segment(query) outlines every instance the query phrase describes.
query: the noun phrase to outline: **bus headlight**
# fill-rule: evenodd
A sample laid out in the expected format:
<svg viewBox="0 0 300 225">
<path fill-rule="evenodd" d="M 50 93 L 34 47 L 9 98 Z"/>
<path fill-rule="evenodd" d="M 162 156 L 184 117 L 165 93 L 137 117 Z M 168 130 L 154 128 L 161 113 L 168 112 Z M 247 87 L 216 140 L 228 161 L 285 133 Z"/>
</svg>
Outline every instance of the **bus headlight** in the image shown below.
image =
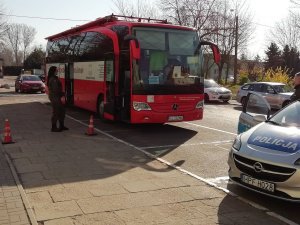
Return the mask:
<svg viewBox="0 0 300 225">
<path fill-rule="evenodd" d="M 202 109 L 204 106 L 204 101 L 203 100 L 199 101 L 196 105 L 196 109 Z"/>
<path fill-rule="evenodd" d="M 143 102 L 135 102 L 134 100 L 133 105 L 134 110 L 138 111 L 147 110 L 151 110 L 151 108 L 147 103 Z"/>
<path fill-rule="evenodd" d="M 239 151 L 241 147 L 241 135 L 240 135 L 236 136 L 236 137 L 234 141 L 232 146 L 235 150 Z"/>
</svg>

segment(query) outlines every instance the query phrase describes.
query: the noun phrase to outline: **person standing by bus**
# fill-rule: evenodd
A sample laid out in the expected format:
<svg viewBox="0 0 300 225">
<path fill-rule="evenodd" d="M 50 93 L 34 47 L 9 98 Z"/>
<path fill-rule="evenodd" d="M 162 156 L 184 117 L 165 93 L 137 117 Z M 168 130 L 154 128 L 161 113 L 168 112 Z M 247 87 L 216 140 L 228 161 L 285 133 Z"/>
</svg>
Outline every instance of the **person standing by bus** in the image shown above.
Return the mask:
<svg viewBox="0 0 300 225">
<path fill-rule="evenodd" d="M 62 90 L 62 85 L 60 81 L 57 76 L 57 67 L 53 66 L 49 67 L 47 82 L 49 99 L 51 103 L 53 111 L 52 115 L 51 120 L 52 125 L 51 132 L 60 132 L 64 130 L 68 130 L 68 128 L 64 126 L 65 113 L 65 109 L 63 104 L 61 100 L 61 98 L 64 94 Z M 57 128 L 57 121 L 59 121 L 59 128 Z"/>
<path fill-rule="evenodd" d="M 295 74 L 294 79 L 294 88 L 295 90 L 290 99 L 291 101 L 292 102 L 298 100 L 300 100 L 300 72 L 299 72 Z"/>
</svg>

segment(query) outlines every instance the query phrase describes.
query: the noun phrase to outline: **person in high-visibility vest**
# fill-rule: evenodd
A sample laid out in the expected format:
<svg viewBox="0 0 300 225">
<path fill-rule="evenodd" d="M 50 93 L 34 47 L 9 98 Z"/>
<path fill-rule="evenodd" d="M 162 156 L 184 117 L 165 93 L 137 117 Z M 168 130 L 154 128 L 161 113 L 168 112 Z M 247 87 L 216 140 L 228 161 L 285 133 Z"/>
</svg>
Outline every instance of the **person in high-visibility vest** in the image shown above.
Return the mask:
<svg viewBox="0 0 300 225">
<path fill-rule="evenodd" d="M 64 130 L 68 130 L 68 128 L 64 126 L 65 112 L 65 108 L 61 100 L 61 97 L 65 95 L 64 94 L 62 90 L 62 85 L 58 77 L 57 76 L 57 67 L 53 66 L 49 67 L 47 83 L 48 89 L 49 94 L 48 92 L 49 99 L 51 103 L 53 111 L 51 119 L 52 126 L 51 131 L 54 132 L 60 132 Z M 57 127 L 57 120 L 59 123 L 59 127 Z"/>
</svg>

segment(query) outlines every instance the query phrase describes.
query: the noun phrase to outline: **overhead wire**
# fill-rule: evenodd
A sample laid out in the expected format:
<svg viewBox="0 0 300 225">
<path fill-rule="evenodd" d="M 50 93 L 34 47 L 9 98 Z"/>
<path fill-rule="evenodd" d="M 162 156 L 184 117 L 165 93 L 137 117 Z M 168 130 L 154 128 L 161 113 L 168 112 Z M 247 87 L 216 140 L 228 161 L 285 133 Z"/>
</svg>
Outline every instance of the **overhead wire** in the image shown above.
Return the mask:
<svg viewBox="0 0 300 225">
<path fill-rule="evenodd" d="M 62 18 L 45 17 L 33 16 L 20 15 L 10 14 L 0 13 L 0 15 L 12 17 L 25 18 L 34 19 L 49 20 L 66 21 L 72 21 L 81 22 L 79 21 L 86 22 L 90 22 L 93 20 L 82 19 L 78 19 Z M 257 25 L 266 27 L 270 28 L 274 28 L 275 27 L 271 26 L 255 22 L 250 22 Z"/>
<path fill-rule="evenodd" d="M 66 21 L 78 21 L 76 22 L 80 21 L 89 22 L 92 20 L 81 19 L 77 19 L 61 18 L 45 17 L 32 16 L 18 15 L 10 14 L 0 13 L 0 15 L 12 17 L 25 18 L 35 19 L 48 20 L 58 20 L 63 21 L 61 20 Z"/>
</svg>

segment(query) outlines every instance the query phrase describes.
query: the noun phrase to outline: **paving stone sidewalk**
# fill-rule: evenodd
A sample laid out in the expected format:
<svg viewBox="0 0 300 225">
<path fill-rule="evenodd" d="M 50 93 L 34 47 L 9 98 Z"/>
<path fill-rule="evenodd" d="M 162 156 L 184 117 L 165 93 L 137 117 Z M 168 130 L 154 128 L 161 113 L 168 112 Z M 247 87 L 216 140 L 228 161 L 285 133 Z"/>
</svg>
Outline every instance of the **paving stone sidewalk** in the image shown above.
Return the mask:
<svg viewBox="0 0 300 225">
<path fill-rule="evenodd" d="M 0 106 L 0 122 L 8 117 L 11 124 L 12 136 L 16 143 L 0 146 L 9 156 L 16 170 L 26 194 L 29 203 L 33 210 L 37 222 L 41 225 L 137 225 L 159 224 L 172 225 L 209 225 L 213 224 L 232 225 L 260 225 L 265 224 L 280 225 L 284 223 L 260 210 L 255 208 L 200 181 L 151 158 L 134 148 L 100 133 L 92 137 L 83 135 L 87 127 L 70 118 L 66 118 L 66 124 L 71 130 L 60 133 L 50 133 L 50 125 L 51 107 L 37 102 L 27 102 L 14 100 L 13 105 L 10 100 L 3 97 Z M 1 183 L 0 211 L 5 216 L 1 225 L 8 224 L 19 224 L 26 216 L 21 200 L 4 158 L 0 154 L 2 170 Z M 94 120 L 95 125 L 101 126 L 100 121 Z"/>
<path fill-rule="evenodd" d="M 29 225 L 30 223 L 24 206 L 22 200 L 21 195 L 18 189 L 8 163 L 7 162 L 4 154 L 0 146 L 0 225 Z"/>
</svg>

